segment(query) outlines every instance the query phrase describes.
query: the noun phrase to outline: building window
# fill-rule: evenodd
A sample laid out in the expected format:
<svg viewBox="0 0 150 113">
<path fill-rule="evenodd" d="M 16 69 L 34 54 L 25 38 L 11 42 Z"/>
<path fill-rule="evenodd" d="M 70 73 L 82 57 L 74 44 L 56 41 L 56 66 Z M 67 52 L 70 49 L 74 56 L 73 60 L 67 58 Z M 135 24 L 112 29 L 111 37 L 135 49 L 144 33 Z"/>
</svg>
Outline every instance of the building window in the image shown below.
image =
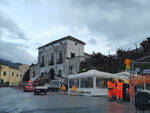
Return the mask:
<svg viewBox="0 0 150 113">
<path fill-rule="evenodd" d="M 49 65 L 54 65 L 54 54 L 53 55 L 52 53 L 51 58 L 49 62 Z"/>
<path fill-rule="evenodd" d="M 18 72 L 16 76 L 18 77 Z"/>
<path fill-rule="evenodd" d="M 59 55 L 59 60 L 62 64 L 62 52 L 60 52 Z"/>
<path fill-rule="evenodd" d="M 77 45 L 77 43 L 74 44 Z"/>
<path fill-rule="evenodd" d="M 35 70 L 33 73 L 33 79 L 35 76 Z"/>
<path fill-rule="evenodd" d="M 2 79 L 0 79 L 0 83 L 3 83 L 5 81 Z"/>
<path fill-rule="evenodd" d="M 62 42 L 59 43 L 62 44 Z"/>
<path fill-rule="evenodd" d="M 75 58 L 75 53 L 71 53 L 71 58 Z"/>
<path fill-rule="evenodd" d="M 62 77 L 62 70 L 59 70 L 58 72 L 58 76 L 61 77 Z"/>
<path fill-rule="evenodd" d="M 40 67 L 44 67 L 44 56 L 42 56 L 40 64 Z"/>
<path fill-rule="evenodd" d="M 59 52 L 57 62 L 57 64 L 59 64 L 63 63 L 63 59 L 62 52 L 63 51 Z"/>
<path fill-rule="evenodd" d="M 73 74 L 73 66 L 69 66 L 69 74 Z"/>
<path fill-rule="evenodd" d="M 6 76 L 7 74 L 7 72 L 4 72 L 3 75 Z"/>
<path fill-rule="evenodd" d="M 12 76 L 14 76 L 14 72 L 12 72 Z"/>
</svg>

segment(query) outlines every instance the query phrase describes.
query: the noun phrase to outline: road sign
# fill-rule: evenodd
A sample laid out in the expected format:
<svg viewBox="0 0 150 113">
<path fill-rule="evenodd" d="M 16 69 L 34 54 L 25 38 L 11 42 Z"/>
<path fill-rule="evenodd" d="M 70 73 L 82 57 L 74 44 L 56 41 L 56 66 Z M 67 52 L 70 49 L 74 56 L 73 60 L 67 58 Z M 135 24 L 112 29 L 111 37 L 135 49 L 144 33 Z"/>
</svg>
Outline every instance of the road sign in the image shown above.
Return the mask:
<svg viewBox="0 0 150 113">
<path fill-rule="evenodd" d="M 127 65 L 130 65 L 131 64 L 131 60 L 129 59 L 125 59 L 124 63 Z"/>
<path fill-rule="evenodd" d="M 130 68 L 131 60 L 129 59 L 125 59 L 124 64 L 125 62 L 126 68 L 126 70 L 130 70 Z"/>
<path fill-rule="evenodd" d="M 150 73 L 150 69 L 145 69 L 144 68 L 143 73 L 147 74 Z"/>
<path fill-rule="evenodd" d="M 136 72 L 140 72 L 140 68 L 136 68 L 135 71 Z"/>
</svg>

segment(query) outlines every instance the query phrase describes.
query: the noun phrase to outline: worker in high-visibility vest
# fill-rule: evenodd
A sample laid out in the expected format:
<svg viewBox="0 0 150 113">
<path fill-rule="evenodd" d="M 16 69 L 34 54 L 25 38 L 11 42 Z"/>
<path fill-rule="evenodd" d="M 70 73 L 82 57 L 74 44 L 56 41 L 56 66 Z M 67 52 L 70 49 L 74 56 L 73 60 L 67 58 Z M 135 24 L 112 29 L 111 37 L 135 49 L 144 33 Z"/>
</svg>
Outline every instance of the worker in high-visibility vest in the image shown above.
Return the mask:
<svg viewBox="0 0 150 113">
<path fill-rule="evenodd" d="M 110 101 L 112 98 L 113 90 L 113 86 L 112 79 L 109 79 L 107 84 L 108 90 L 108 97 Z"/>
<path fill-rule="evenodd" d="M 113 89 L 112 94 L 113 92 L 113 98 L 116 99 L 117 95 L 117 81 L 115 80 L 113 80 Z"/>
<path fill-rule="evenodd" d="M 123 98 L 123 83 L 121 79 L 119 79 L 117 83 L 117 100 L 121 100 L 122 102 Z"/>
<path fill-rule="evenodd" d="M 133 85 L 131 82 L 131 92 L 130 92 L 130 86 L 129 86 L 129 90 L 128 91 L 129 91 L 129 95 L 131 95 L 131 101 L 133 101 L 133 86 L 134 86 L 134 91 L 136 92 L 136 84 Z M 131 94 L 130 94 L 131 93 Z"/>
</svg>

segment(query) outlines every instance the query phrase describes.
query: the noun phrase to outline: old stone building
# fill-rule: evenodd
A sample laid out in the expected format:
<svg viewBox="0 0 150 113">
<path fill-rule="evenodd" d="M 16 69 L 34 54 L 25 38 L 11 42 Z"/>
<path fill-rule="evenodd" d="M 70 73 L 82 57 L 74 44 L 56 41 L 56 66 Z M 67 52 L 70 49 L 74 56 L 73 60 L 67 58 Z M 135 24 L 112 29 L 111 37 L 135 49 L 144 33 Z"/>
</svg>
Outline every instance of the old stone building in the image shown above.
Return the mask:
<svg viewBox="0 0 150 113">
<path fill-rule="evenodd" d="M 30 67 L 30 80 L 34 81 L 36 78 L 40 77 L 40 69 L 39 64 L 32 64 Z"/>
<path fill-rule="evenodd" d="M 29 69 L 29 65 L 23 64 L 17 67 L 20 71 L 20 80 L 21 82 L 23 78 L 28 69 Z"/>
<path fill-rule="evenodd" d="M 86 58 L 84 51 L 84 47 L 85 43 L 82 41 L 75 38 L 71 36 L 67 36 L 67 37 L 62 38 L 58 40 L 56 40 L 47 44 L 43 46 L 38 48 L 38 57 L 40 69 L 40 75 L 43 75 L 46 79 L 51 80 L 51 79 L 55 79 L 58 77 L 69 78 L 67 77 L 71 74 L 75 74 L 79 72 L 80 62 L 85 60 Z"/>
</svg>

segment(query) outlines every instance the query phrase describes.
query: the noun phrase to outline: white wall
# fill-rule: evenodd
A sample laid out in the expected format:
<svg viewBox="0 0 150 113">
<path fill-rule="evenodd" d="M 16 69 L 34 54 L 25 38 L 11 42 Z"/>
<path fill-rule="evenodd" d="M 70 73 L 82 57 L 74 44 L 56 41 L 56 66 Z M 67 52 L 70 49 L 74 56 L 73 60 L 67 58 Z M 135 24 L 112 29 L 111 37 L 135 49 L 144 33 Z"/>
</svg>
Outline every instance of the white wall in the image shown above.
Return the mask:
<svg viewBox="0 0 150 113">
<path fill-rule="evenodd" d="M 70 58 L 71 56 L 71 52 L 76 54 L 74 55 L 76 56 L 84 56 L 84 44 L 79 43 L 71 40 L 67 40 L 67 57 Z M 77 43 L 77 45 L 74 44 Z"/>
<path fill-rule="evenodd" d="M 69 58 L 71 57 L 71 53 L 75 53 L 75 56 L 84 56 L 84 44 L 79 43 L 75 41 L 69 40 L 70 39 L 66 40 L 60 41 L 59 42 L 52 45 L 47 46 L 43 48 L 39 49 L 39 54 L 40 52 L 39 56 L 40 60 L 42 60 L 42 56 L 46 56 L 44 58 L 44 65 L 45 63 L 44 67 L 40 67 L 41 71 L 41 73 L 44 72 L 49 73 L 50 69 L 52 68 L 54 69 L 56 74 L 58 74 L 58 71 L 61 70 L 62 70 L 62 76 L 64 77 L 68 77 L 69 67 L 69 65 L 74 65 L 73 73 L 75 73 L 79 72 L 79 64 L 80 60 L 79 58 L 77 59 L 72 59 L 72 61 L 69 61 L 65 58 Z M 62 50 L 63 58 L 63 64 L 58 64 L 56 63 L 57 55 L 60 50 Z M 52 66 L 48 64 L 49 60 L 50 62 L 51 54 L 54 53 L 54 65 Z M 59 43 L 62 42 L 62 44 Z M 77 43 L 77 45 L 74 44 Z"/>
</svg>

